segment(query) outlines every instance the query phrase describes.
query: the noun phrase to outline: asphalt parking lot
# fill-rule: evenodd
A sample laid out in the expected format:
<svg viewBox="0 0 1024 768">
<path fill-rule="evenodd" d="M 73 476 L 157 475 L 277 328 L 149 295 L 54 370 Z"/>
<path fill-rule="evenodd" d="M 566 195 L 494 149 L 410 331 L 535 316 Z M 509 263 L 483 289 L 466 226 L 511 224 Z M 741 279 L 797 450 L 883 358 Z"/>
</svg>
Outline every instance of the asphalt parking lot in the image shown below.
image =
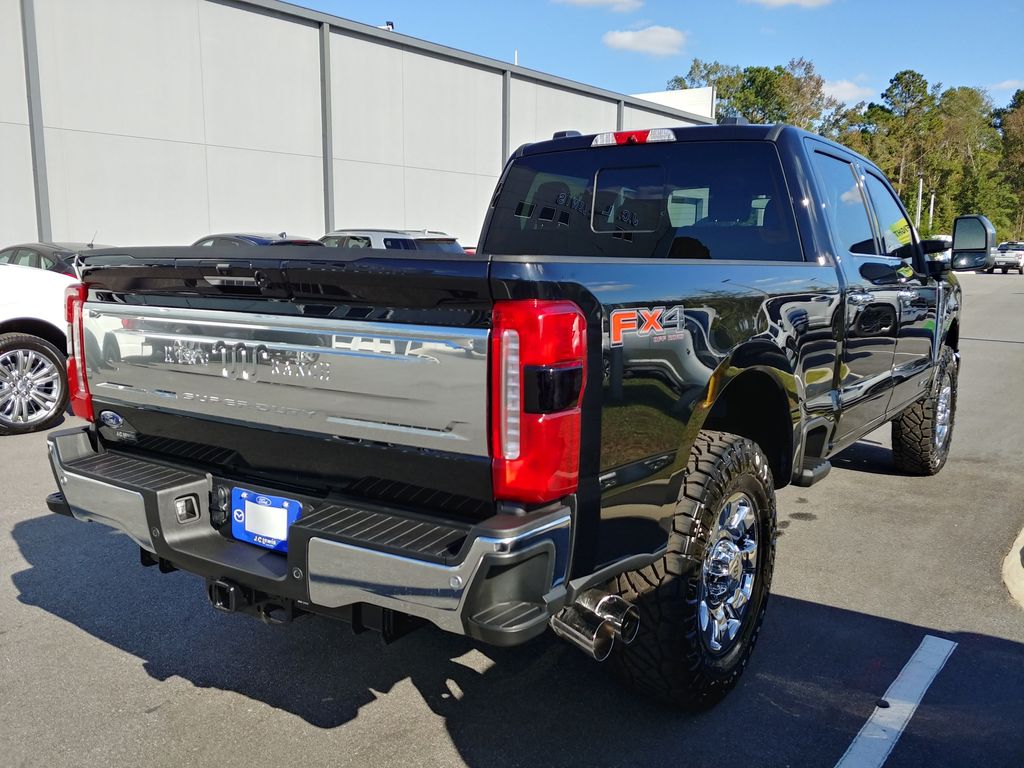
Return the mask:
<svg viewBox="0 0 1024 768">
<path fill-rule="evenodd" d="M 516 649 L 496 650 L 427 628 L 385 647 L 373 633 L 353 635 L 346 625 L 309 617 L 282 629 L 215 612 L 206 604 L 200 579 L 140 567 L 136 546 L 122 534 L 48 514 L 42 500 L 55 486 L 45 459 L 45 434 L 0 439 L 0 766 L 368 765 L 495 766 L 600 765 L 833 766 L 842 756 L 926 635 L 957 643 L 885 764 L 889 766 L 1024 765 L 1024 609 L 1011 599 L 1001 579 L 1001 563 L 1024 524 L 1021 387 L 1024 372 L 1024 276 L 966 274 L 958 414 L 950 462 L 937 478 L 901 477 L 891 466 L 886 427 L 839 456 L 831 477 L 811 489 L 787 488 L 779 494 L 781 534 L 773 593 L 758 648 L 739 687 L 714 711 L 696 717 L 665 710 L 633 697 L 579 652 L 549 636 Z"/>
</svg>

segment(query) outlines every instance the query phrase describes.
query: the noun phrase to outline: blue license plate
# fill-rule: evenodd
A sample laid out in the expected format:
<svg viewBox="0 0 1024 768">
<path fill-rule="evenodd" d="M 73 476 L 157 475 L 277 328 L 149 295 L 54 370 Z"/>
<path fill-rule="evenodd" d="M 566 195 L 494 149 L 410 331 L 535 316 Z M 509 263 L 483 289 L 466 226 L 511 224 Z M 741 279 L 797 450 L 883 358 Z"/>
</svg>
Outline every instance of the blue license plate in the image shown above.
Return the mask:
<svg viewBox="0 0 1024 768">
<path fill-rule="evenodd" d="M 287 552 L 287 546 L 288 528 L 302 515 L 302 504 L 294 499 L 263 494 L 243 488 L 235 487 L 232 491 L 232 535 L 237 539 L 276 551 Z"/>
</svg>

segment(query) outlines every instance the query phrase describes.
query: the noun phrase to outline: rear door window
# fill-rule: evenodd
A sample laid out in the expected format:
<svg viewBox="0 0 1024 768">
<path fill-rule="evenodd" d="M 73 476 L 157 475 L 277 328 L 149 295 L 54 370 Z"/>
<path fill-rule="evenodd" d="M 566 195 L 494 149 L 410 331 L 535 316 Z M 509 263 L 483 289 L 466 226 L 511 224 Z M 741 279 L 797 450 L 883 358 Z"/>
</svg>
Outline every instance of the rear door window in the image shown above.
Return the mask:
<svg viewBox="0 0 1024 768">
<path fill-rule="evenodd" d="M 411 239 L 407 238 L 384 238 L 384 245 L 386 249 L 416 250 L 415 242 Z"/>
<path fill-rule="evenodd" d="M 40 267 L 40 260 L 38 254 L 32 250 L 23 248 L 18 250 L 13 259 L 12 263 L 23 266 L 38 268 Z"/>
<path fill-rule="evenodd" d="M 862 189 L 853 166 L 845 160 L 820 152 L 814 152 L 812 156 L 820 181 L 819 189 L 824 199 L 818 201 L 830 222 L 836 247 L 854 254 L 875 254 L 877 249 L 871 224 Z"/>
<path fill-rule="evenodd" d="M 509 170 L 494 202 L 489 226 L 481 251 L 497 254 L 603 256 L 609 257 L 804 261 L 781 164 L 774 145 L 768 142 L 681 142 L 675 143 L 605 147 L 523 156 Z"/>
</svg>

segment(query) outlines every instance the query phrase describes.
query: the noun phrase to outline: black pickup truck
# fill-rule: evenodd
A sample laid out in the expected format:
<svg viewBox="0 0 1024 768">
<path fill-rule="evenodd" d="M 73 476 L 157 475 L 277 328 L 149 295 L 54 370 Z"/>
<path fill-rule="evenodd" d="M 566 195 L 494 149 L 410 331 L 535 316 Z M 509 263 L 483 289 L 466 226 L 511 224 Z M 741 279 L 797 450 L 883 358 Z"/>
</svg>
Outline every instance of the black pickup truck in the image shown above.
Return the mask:
<svg viewBox="0 0 1024 768">
<path fill-rule="evenodd" d="M 950 270 L 984 267 L 995 234 L 983 216 L 958 219 L 951 263 L 928 259 L 948 244 L 919 239 L 893 189 L 872 162 L 811 134 L 783 126 L 712 126 L 567 136 L 522 147 L 508 161 L 490 203 L 477 255 L 289 249 L 143 248 L 90 253 L 67 302 L 72 410 L 91 424 L 50 435 L 49 453 L 59 491 L 47 499 L 51 511 L 120 528 L 139 545 L 142 564 L 201 575 L 213 606 L 279 623 L 313 612 L 396 637 L 422 622 L 498 645 L 520 644 L 551 629 L 598 660 L 610 657 L 624 680 L 657 699 L 689 707 L 711 706 L 735 684 L 751 652 L 765 612 L 775 553 L 777 487 L 812 484 L 828 474 L 830 457 L 885 422 L 892 421 L 895 464 L 911 474 L 935 474 L 947 459 L 955 418 L 961 290 Z"/>
</svg>

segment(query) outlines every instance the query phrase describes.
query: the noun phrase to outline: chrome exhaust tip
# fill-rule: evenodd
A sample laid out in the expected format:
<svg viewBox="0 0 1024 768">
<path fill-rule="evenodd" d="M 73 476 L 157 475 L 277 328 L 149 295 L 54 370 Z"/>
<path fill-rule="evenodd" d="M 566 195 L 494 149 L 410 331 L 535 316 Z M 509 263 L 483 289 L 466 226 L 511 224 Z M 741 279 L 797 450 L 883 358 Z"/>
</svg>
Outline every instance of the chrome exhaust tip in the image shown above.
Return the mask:
<svg viewBox="0 0 1024 768">
<path fill-rule="evenodd" d="M 584 607 L 611 623 L 618 639 L 628 645 L 636 638 L 640 625 L 640 617 L 638 609 L 619 595 L 608 593 L 598 589 L 591 589 L 582 593 L 576 600 L 576 604 Z"/>
<path fill-rule="evenodd" d="M 596 661 L 604 661 L 610 654 L 616 638 L 616 632 L 612 622 L 584 607 L 577 605 L 571 605 L 550 618 L 550 624 L 555 634 L 573 644 Z"/>
</svg>

